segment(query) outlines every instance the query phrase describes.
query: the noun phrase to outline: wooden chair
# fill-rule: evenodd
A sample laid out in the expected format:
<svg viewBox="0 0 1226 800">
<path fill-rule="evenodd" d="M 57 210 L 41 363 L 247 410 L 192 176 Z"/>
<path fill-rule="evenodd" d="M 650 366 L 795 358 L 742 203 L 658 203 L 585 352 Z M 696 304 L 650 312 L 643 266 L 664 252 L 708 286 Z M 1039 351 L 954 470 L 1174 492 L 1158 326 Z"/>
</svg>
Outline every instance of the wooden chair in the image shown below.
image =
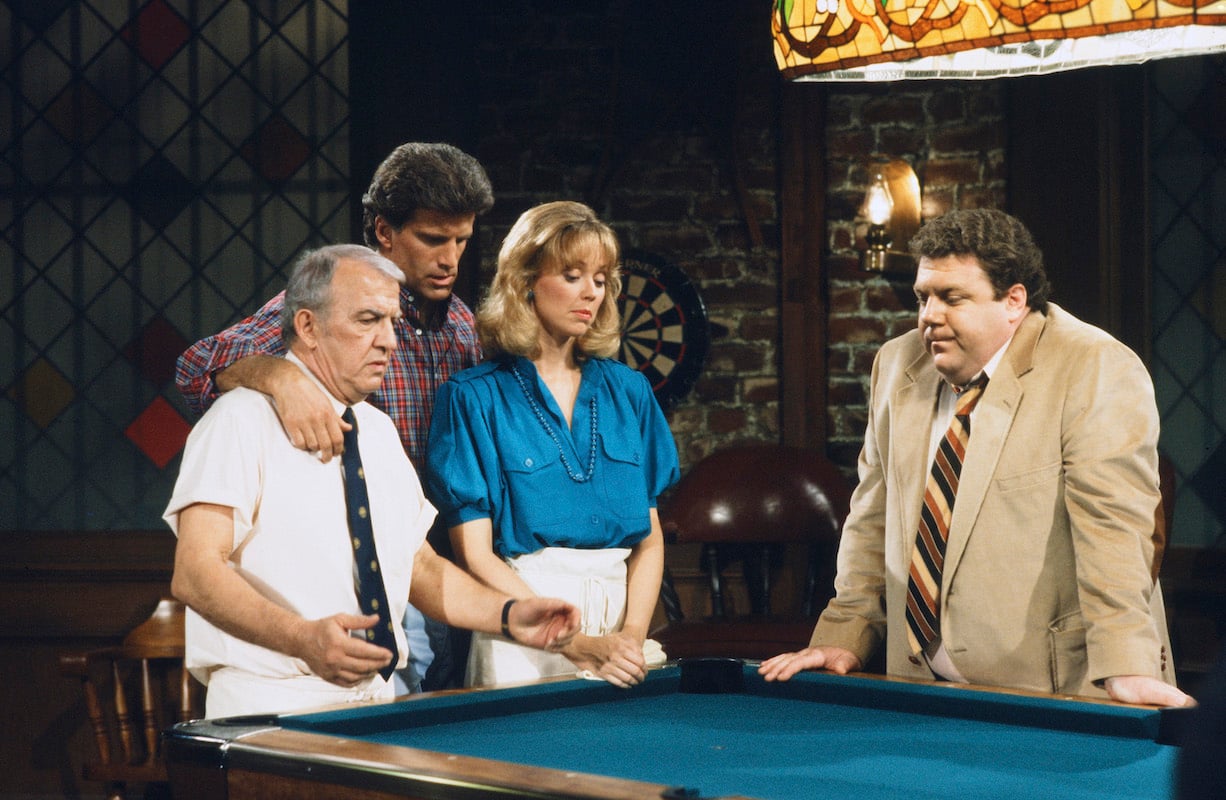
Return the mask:
<svg viewBox="0 0 1226 800">
<path fill-rule="evenodd" d="M 806 646 L 819 613 L 833 592 L 834 563 L 841 527 L 847 513 L 850 496 L 849 481 L 819 450 L 769 445 L 748 445 L 717 451 L 693 466 L 659 508 L 666 544 L 700 543 L 704 570 L 708 573 L 711 615 L 695 621 L 684 617 L 671 575 L 667 570 L 660 595 L 668 622 L 650 635 L 662 643 L 667 657 L 719 656 L 758 659 Z M 797 608 L 780 615 L 772 606 L 772 584 L 789 547 L 806 552 L 803 587 Z M 741 562 L 751 607 L 738 613 L 731 605 L 723 571 L 732 562 Z"/>
<path fill-rule="evenodd" d="M 184 606 L 174 599 L 162 599 L 149 619 L 131 631 L 118 646 L 61 654 L 59 661 L 60 673 L 80 680 L 84 691 L 87 710 L 97 746 L 97 760 L 86 762 L 82 773 L 85 780 L 105 782 L 108 800 L 123 800 L 128 784 L 144 784 L 147 796 L 168 796 L 168 779 L 160 747 L 161 732 L 169 725 L 201 716 L 201 688 L 184 668 Z"/>
</svg>

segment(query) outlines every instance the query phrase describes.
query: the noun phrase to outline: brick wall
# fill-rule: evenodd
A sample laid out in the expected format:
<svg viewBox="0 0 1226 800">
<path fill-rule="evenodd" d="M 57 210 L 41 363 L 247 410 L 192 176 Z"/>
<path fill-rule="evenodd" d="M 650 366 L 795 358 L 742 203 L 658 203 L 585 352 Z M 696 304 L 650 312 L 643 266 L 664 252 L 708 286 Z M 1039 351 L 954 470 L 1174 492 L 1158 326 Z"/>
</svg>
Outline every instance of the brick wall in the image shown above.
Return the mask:
<svg viewBox="0 0 1226 800">
<path fill-rule="evenodd" d="M 884 87 L 831 89 L 827 104 L 827 218 L 830 313 L 828 323 L 829 451 L 839 464 L 854 465 L 864 430 L 871 363 L 881 342 L 907 331 L 916 321 L 910 280 L 868 276 L 858 268 L 866 226 L 856 218 L 874 161 L 902 158 L 913 166 L 922 186 L 922 217 L 927 220 L 955 208 L 1005 206 L 1005 125 L 1000 82 L 968 82 L 945 84 L 905 82 Z"/>
<path fill-rule="evenodd" d="M 490 170 L 499 201 L 481 231 L 482 275 L 490 273 L 499 244 L 516 215 L 536 203 L 562 198 L 586 201 L 617 230 L 623 247 L 647 250 L 681 268 L 702 292 L 714 334 L 705 369 L 694 391 L 669 414 L 684 468 L 715 449 L 741 442 L 780 440 L 779 218 L 779 80 L 771 54 L 765 13 L 752 4 L 727 0 L 713 3 L 601 4 L 554 13 L 545 5 L 506 4 L 484 15 L 476 49 L 481 86 L 479 155 Z M 828 92 L 828 268 L 831 296 L 829 366 L 831 454 L 841 463 L 853 466 L 863 429 L 869 366 L 879 343 L 912 325 L 910 286 L 868 277 L 858 271 L 855 221 L 870 161 L 901 156 L 914 165 L 924 187 L 926 217 L 956 206 L 1000 204 L 1004 193 L 1002 110 L 996 84 L 912 84 L 880 88 L 830 88 Z"/>
</svg>

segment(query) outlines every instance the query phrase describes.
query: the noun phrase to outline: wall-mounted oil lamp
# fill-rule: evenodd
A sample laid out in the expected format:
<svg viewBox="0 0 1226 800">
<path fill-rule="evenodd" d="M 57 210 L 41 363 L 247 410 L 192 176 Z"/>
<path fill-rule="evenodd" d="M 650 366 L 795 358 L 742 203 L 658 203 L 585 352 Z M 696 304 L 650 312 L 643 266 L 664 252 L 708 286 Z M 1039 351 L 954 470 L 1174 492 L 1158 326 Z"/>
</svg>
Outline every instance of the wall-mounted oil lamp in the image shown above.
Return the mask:
<svg viewBox="0 0 1226 800">
<path fill-rule="evenodd" d="M 864 270 L 875 273 L 900 275 L 913 273 L 916 263 L 906 248 L 910 239 L 920 226 L 920 189 L 918 179 L 909 164 L 901 160 L 893 160 L 876 168 L 872 173 L 873 179 L 866 192 L 860 215 L 869 222 L 866 237 L 867 247 L 861 258 L 861 265 Z"/>
</svg>

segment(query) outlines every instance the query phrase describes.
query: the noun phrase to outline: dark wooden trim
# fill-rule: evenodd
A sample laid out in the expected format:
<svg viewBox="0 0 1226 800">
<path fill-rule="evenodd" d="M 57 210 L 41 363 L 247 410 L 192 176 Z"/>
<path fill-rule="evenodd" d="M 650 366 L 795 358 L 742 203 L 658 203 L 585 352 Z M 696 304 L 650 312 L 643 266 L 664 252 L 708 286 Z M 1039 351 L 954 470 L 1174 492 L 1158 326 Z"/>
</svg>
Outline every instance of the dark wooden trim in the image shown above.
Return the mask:
<svg viewBox="0 0 1226 800">
<path fill-rule="evenodd" d="M 148 617 L 161 597 L 168 592 L 172 570 L 175 539 L 169 529 L 137 531 L 7 531 L 0 534 L 0 543 L 7 556 L 0 568 L 0 638 L 58 639 L 84 637 L 117 639 Z"/>
<path fill-rule="evenodd" d="M 1107 328 L 1149 363 L 1152 340 L 1152 288 L 1151 265 L 1152 244 L 1149 184 L 1149 119 L 1145 70 L 1138 68 L 1106 72 L 1098 102 L 1103 121 L 1100 130 L 1103 183 L 1099 210 L 1102 254 L 1101 263 L 1108 265 L 1103 293 L 1107 307 Z"/>
<path fill-rule="evenodd" d="M 40 577 L 86 577 L 102 581 L 123 580 L 168 579 L 173 563 L 175 537 L 169 529 L 156 530 L 30 531 L 4 531 L 0 535 L 7 558 L 0 566 L 0 581 L 36 579 Z"/>
<path fill-rule="evenodd" d="M 825 162 L 824 131 L 825 89 L 819 85 L 787 83 L 782 87 L 780 163 L 781 179 L 781 354 L 780 359 L 782 443 L 789 446 L 824 447 L 827 439 L 827 340 L 828 288 L 823 262 L 825 237 Z"/>
<path fill-rule="evenodd" d="M 1009 209 L 1026 223 L 1043 252 L 1054 291 L 1052 299 L 1081 318 L 1107 330 L 1147 360 L 1150 347 L 1150 232 L 1148 202 L 1147 114 L 1144 70 L 1141 66 L 1084 70 L 1010 81 L 1005 92 L 1008 139 L 1006 158 Z"/>
</svg>

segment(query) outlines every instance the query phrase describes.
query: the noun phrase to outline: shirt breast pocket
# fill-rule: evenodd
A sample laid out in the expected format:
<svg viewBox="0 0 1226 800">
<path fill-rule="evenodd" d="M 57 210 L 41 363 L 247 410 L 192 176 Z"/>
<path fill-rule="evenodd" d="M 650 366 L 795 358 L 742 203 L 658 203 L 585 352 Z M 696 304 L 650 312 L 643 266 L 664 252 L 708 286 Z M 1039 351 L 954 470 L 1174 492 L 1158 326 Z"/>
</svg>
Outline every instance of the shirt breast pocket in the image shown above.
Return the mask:
<svg viewBox="0 0 1226 800">
<path fill-rule="evenodd" d="M 566 487 L 560 480 L 568 480 L 557 452 L 550 454 L 527 447 L 512 447 L 499 454 L 507 486 L 505 494 L 517 529 L 523 531 L 535 531 L 546 525 L 554 524 L 566 518 L 569 503 L 559 502 L 558 492 Z"/>
<path fill-rule="evenodd" d="M 648 502 L 643 464 L 642 446 L 638 443 L 600 435 L 601 447 L 604 458 L 602 481 L 608 507 L 614 514 L 624 518 L 639 518 L 648 513 Z"/>
</svg>

